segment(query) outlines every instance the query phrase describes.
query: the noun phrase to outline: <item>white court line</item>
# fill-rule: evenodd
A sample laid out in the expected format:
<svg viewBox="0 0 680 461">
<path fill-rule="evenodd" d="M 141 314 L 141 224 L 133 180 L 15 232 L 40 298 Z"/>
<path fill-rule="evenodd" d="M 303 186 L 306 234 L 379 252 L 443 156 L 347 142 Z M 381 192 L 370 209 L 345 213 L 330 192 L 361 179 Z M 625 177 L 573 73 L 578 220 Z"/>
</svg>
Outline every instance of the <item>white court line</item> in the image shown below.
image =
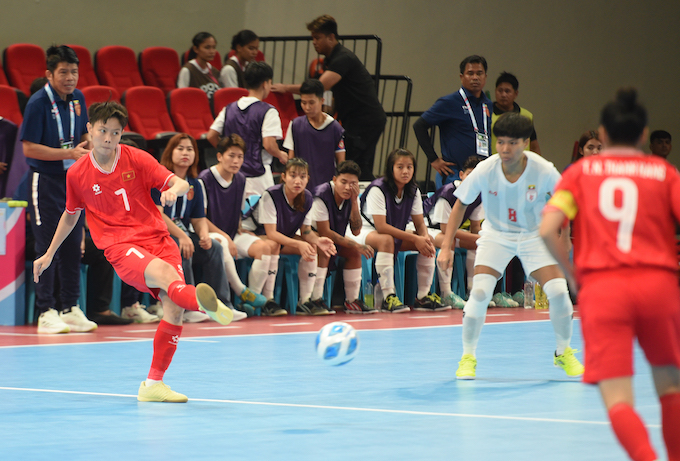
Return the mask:
<svg viewBox="0 0 680 461">
<path fill-rule="evenodd" d="M 504 316 L 512 316 L 515 314 L 503 313 L 499 313 L 497 314 L 487 314 L 487 317 Z"/>
<path fill-rule="evenodd" d="M 201 327 L 198 329 L 207 330 L 213 330 L 232 329 L 239 329 L 242 327 L 238 326 L 229 325 L 227 326 L 223 326 L 205 327 Z"/>
<path fill-rule="evenodd" d="M 150 341 L 154 339 L 152 338 L 148 338 L 128 337 L 108 336 L 105 338 L 110 339 L 122 340 L 135 341 Z M 89 344 L 87 343 L 78 343 L 81 344 Z M 107 343 L 105 342 L 101 342 L 105 344 Z"/>
<path fill-rule="evenodd" d="M 190 398 L 189 402 L 203 402 L 266 406 L 333 410 L 411 415 L 422 416 L 434 416 L 487 419 L 520 421 L 543 422 L 596 425 L 610 425 L 609 421 L 593 421 L 513 416 L 487 415 L 455 413 L 387 409 L 355 407 L 348 407 L 321 405 L 266 402 L 246 401 L 215 399 L 200 399 Z M 8 387 L 0 387 L 1 390 L 48 393 L 54 393 L 114 397 L 136 398 L 136 395 L 74 391 Z M 649 428 L 660 428 L 661 424 L 645 424 Z"/>
<path fill-rule="evenodd" d="M 41 333 L 43 334 L 36 333 L 32 334 L 28 333 L 11 333 L 1 332 L 0 336 L 16 336 L 37 337 L 41 337 L 46 338 L 51 337 L 56 338 L 63 337 L 63 336 Z M 89 332 L 75 332 L 75 335 L 80 336 L 90 336 L 94 334 Z"/>
<path fill-rule="evenodd" d="M 347 319 L 343 320 L 347 323 L 358 322 L 379 321 L 383 320 L 384 319 L 376 318 L 358 318 L 356 319 Z"/>
<path fill-rule="evenodd" d="M 407 318 L 416 319 L 422 319 L 441 318 L 446 318 L 449 316 L 443 315 L 424 315 L 422 316 L 410 316 Z"/>
<path fill-rule="evenodd" d="M 148 330 L 126 330 L 123 332 L 128 333 L 147 333 L 151 332 L 154 333 L 158 330 L 156 329 L 150 329 Z"/>
<path fill-rule="evenodd" d="M 302 322 L 298 323 L 293 323 L 277 324 L 273 324 L 270 326 L 297 326 L 308 325 L 312 325 L 312 323 L 308 322 Z"/>
</svg>

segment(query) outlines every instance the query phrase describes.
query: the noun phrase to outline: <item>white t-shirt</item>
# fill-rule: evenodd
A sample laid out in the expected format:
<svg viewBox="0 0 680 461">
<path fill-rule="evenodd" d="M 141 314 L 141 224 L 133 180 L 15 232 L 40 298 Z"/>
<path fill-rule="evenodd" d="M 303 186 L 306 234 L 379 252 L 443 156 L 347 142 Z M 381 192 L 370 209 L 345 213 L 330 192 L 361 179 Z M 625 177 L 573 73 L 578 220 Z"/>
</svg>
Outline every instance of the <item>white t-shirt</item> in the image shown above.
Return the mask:
<svg viewBox="0 0 680 461">
<path fill-rule="evenodd" d="M 272 107 L 266 113 L 262 124 L 262 128 L 261 132 L 262 138 L 269 137 L 275 137 L 276 140 L 282 139 L 282 132 L 280 116 L 277 110 Z M 222 134 L 224 127 L 226 107 L 220 111 L 210 128 L 210 129 Z M 255 102 L 259 101 L 256 97 L 245 96 L 236 101 L 239 109 L 244 110 Z M 262 160 L 263 164 L 268 165 L 272 163 L 273 158 L 264 148 L 262 151 Z"/>
<path fill-rule="evenodd" d="M 265 192 L 260 199 L 258 204 L 253 213 L 253 217 L 261 224 L 277 224 L 277 215 L 276 206 L 273 199 L 269 193 Z M 251 218 L 244 221 L 243 222 L 242 226 L 247 230 L 253 231 L 255 230 L 255 226 Z M 312 209 L 310 209 L 303 222 L 303 225 L 312 225 Z M 284 194 L 287 203 L 292 206 L 288 200 L 288 198 L 284 192 Z"/>
<path fill-rule="evenodd" d="M 220 72 L 220 81 L 225 88 L 234 88 L 239 87 L 238 82 L 238 76 L 236 70 L 230 65 L 224 65 Z M 245 67 L 241 66 L 240 65 L 236 56 L 228 58 L 240 66 L 243 71 L 245 71 Z"/>
<path fill-rule="evenodd" d="M 429 217 L 431 223 L 436 224 L 447 223 L 451 213 L 452 207 L 446 199 L 440 197 L 435 204 L 435 205 L 430 212 Z M 484 219 L 484 212 L 482 203 L 474 209 L 469 218 L 471 221 L 480 221 Z M 457 189 L 462 181 L 456 179 L 455 183 Z"/>
<path fill-rule="evenodd" d="M 377 215 L 386 216 L 387 212 L 385 195 L 379 187 L 373 187 L 369 190 L 363 210 L 363 225 L 369 226 L 371 228 L 375 228 L 370 222 L 365 219 L 364 215 L 373 221 L 373 215 Z M 416 193 L 413 202 L 410 215 L 423 215 L 422 199 L 419 189 L 416 189 Z M 401 199 L 397 198 L 395 202 L 400 203 L 403 199 L 403 193 Z"/>
<path fill-rule="evenodd" d="M 500 232 L 530 232 L 537 233 L 541 221 L 542 211 L 561 176 L 553 164 L 537 154 L 526 150 L 527 164 L 525 170 L 515 183 L 509 183 L 502 170 L 502 163 L 499 155 L 494 155 L 482 161 L 453 193 L 464 204 L 470 204 L 481 193 L 486 218 L 482 225 L 482 229 L 488 229 Z"/>
</svg>

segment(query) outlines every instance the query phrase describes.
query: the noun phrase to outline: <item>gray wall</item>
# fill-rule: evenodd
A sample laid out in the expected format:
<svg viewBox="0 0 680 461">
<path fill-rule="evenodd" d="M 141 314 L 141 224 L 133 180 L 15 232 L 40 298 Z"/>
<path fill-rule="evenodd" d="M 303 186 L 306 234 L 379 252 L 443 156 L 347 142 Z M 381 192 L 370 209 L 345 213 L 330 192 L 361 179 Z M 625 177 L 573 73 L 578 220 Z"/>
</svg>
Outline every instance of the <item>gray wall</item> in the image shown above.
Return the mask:
<svg viewBox="0 0 680 461">
<path fill-rule="evenodd" d="M 127 0 L 105 3 L 95 1 L 67 0 L 73 13 L 58 12 L 65 3 L 52 0 L 36 0 L 21 2 L 2 1 L 2 26 L 0 30 L 0 48 L 16 42 L 28 42 L 46 46 L 52 43 L 78 43 L 94 50 L 104 45 L 123 44 L 139 51 L 148 46 L 162 45 L 185 51 L 195 31 L 206 30 L 217 36 L 220 53 L 228 52 L 230 36 L 242 28 L 249 28 L 261 35 L 303 35 L 307 33 L 304 23 L 323 13 L 332 14 L 338 21 L 340 34 L 378 34 L 383 40 L 383 73 L 408 75 L 414 82 L 412 110 L 425 110 L 440 96 L 456 90 L 460 85 L 458 63 L 468 54 L 483 54 L 489 62 L 489 77 L 486 88 L 493 94 L 495 78 L 503 70 L 515 73 L 520 81 L 519 103 L 534 112 L 539 140 L 544 154 L 561 168 L 568 162 L 574 140 L 586 129 L 596 127 L 600 109 L 620 85 L 635 85 L 650 113 L 650 128 L 667 130 L 680 139 L 680 121 L 673 110 L 680 98 L 677 77 L 680 73 L 680 29 L 676 26 L 680 13 L 680 2 L 649 1 L 629 6 L 610 0 L 558 2 L 481 0 L 475 1 L 353 0 L 333 1 L 271 0 L 227 1 Z M 677 147 L 670 160 L 680 164 L 680 140 Z"/>
</svg>

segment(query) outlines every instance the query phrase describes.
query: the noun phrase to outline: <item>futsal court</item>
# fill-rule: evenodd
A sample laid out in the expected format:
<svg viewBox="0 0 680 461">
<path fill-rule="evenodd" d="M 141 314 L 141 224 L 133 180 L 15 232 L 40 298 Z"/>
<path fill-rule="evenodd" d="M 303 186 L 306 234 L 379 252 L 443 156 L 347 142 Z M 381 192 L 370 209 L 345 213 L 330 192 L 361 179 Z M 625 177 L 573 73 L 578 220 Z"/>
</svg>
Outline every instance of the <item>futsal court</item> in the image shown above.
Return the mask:
<svg viewBox="0 0 680 461">
<path fill-rule="evenodd" d="M 190 397 L 187 404 L 141 403 L 136 400 L 139 384 L 146 376 L 150 363 L 155 325 L 103 326 L 91 334 L 37 335 L 35 326 L 0 327 L 0 460 L 364 460 L 622 460 L 627 458 L 613 436 L 597 389 L 567 376 L 552 364 L 554 338 L 547 311 L 490 308 L 477 353 L 477 380 L 457 381 L 454 376 L 461 353 L 461 311 L 421 313 L 303 317 L 253 318 L 227 326 L 211 323 L 186 325 L 174 360 L 164 379 L 167 384 Z M 330 321 L 347 321 L 359 331 L 360 349 L 356 359 L 342 367 L 324 366 L 313 350 L 317 330 Z M 636 404 L 660 455 L 665 455 L 661 439 L 659 406 L 652 387 L 650 371 L 636 347 Z M 575 320 L 572 348 L 583 349 L 579 320 Z"/>
</svg>

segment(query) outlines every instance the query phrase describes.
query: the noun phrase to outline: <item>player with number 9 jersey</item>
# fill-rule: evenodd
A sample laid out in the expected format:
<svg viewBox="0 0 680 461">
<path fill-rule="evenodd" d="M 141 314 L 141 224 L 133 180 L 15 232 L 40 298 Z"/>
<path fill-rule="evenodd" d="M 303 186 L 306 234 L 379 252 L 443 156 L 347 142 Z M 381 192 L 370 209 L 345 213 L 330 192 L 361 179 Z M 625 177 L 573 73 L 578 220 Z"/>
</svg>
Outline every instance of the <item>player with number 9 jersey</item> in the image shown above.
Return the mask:
<svg viewBox="0 0 680 461">
<path fill-rule="evenodd" d="M 674 167 L 662 159 L 639 152 L 635 155 L 615 150 L 608 150 L 605 155 L 587 157 L 566 171 L 548 205 L 558 208 L 572 221 L 572 234 L 574 241 L 574 260 L 577 278 L 590 271 L 616 269 L 629 267 L 666 269 L 675 273 L 679 267 L 676 255 L 676 220 L 680 221 L 680 176 Z"/>
<path fill-rule="evenodd" d="M 150 190 L 155 188 L 162 192 L 167 188 L 168 182 L 174 174 L 161 165 L 147 152 L 119 143 L 111 173 L 103 170 L 96 162 L 92 151 L 74 164 L 67 174 L 67 188 L 66 211 L 72 214 L 76 211 L 87 209 L 87 218 L 93 240 L 99 249 L 104 250 L 113 244 L 130 243 L 140 244 L 149 240 L 156 240 L 164 234 L 169 236 L 167 228 L 150 194 Z"/>
</svg>

